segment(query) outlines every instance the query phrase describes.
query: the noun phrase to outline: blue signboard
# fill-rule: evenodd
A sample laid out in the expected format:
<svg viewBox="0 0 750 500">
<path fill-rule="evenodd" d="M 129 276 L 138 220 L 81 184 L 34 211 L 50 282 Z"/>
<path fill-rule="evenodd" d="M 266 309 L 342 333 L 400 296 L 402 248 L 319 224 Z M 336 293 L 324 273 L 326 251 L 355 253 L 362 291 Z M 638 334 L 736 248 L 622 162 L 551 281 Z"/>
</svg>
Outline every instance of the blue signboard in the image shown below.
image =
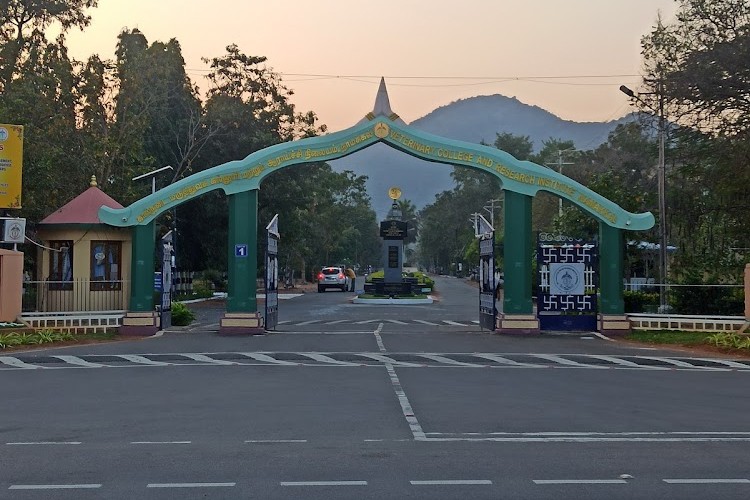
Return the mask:
<svg viewBox="0 0 750 500">
<path fill-rule="evenodd" d="M 161 292 L 162 290 L 162 273 L 160 272 L 155 272 L 154 275 L 154 290 L 157 291 Z"/>
<path fill-rule="evenodd" d="M 235 247 L 235 254 L 234 252 L 235 257 L 237 257 L 244 258 L 248 256 L 248 245 L 246 244 L 236 244 Z"/>
</svg>

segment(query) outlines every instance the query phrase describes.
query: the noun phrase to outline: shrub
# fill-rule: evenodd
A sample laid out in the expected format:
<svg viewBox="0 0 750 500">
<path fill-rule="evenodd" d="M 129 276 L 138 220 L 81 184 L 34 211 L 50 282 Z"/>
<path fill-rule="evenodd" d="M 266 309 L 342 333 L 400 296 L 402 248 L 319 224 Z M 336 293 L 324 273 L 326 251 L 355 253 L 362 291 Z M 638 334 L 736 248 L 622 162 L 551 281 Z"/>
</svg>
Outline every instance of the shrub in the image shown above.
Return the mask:
<svg viewBox="0 0 750 500">
<path fill-rule="evenodd" d="M 184 304 L 180 302 L 172 302 L 171 307 L 171 321 L 172 325 L 179 326 L 186 326 L 195 320 L 195 314 Z"/>
<path fill-rule="evenodd" d="M 659 294 L 656 292 L 634 291 L 624 291 L 624 304 L 625 312 L 636 313 L 646 312 L 647 306 L 657 307 L 659 303 Z"/>
</svg>

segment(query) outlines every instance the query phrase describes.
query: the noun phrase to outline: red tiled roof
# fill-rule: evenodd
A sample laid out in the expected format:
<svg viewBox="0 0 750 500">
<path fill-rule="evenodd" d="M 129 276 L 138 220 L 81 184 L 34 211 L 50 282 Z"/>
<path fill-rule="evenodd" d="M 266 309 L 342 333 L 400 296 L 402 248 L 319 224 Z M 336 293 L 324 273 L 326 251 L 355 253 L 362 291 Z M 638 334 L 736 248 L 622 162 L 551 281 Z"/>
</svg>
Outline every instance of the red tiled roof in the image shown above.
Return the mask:
<svg viewBox="0 0 750 500">
<path fill-rule="evenodd" d="M 103 205 L 113 208 L 120 209 L 124 207 L 108 195 L 95 186 L 92 186 L 62 207 L 48 216 L 39 223 L 42 224 L 102 224 L 98 216 L 98 210 Z"/>
</svg>

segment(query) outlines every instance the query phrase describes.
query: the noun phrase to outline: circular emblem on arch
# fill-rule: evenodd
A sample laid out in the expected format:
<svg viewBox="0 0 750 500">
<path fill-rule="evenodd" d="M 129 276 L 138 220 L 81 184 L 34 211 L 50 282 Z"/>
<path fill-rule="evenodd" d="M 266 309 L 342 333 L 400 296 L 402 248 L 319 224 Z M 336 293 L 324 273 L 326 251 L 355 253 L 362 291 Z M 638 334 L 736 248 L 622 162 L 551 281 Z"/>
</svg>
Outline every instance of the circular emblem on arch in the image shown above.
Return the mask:
<svg viewBox="0 0 750 500">
<path fill-rule="evenodd" d="M 388 136 L 390 132 L 390 129 L 388 125 L 382 122 L 379 123 L 374 126 L 374 133 L 376 137 L 380 138 L 384 138 Z"/>
</svg>

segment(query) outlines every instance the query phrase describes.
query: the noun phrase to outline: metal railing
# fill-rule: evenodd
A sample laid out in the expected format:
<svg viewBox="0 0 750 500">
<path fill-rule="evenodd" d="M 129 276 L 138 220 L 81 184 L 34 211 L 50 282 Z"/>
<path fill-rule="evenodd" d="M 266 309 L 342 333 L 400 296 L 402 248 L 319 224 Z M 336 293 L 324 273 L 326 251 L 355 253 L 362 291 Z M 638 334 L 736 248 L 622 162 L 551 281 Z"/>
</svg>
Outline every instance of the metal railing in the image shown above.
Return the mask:
<svg viewBox="0 0 750 500">
<path fill-rule="evenodd" d="M 85 279 L 77 279 L 66 281 L 27 281 L 23 283 L 22 312 L 77 312 L 127 310 L 130 293 L 130 282 L 125 280 L 107 281 L 100 281 Z"/>
</svg>

